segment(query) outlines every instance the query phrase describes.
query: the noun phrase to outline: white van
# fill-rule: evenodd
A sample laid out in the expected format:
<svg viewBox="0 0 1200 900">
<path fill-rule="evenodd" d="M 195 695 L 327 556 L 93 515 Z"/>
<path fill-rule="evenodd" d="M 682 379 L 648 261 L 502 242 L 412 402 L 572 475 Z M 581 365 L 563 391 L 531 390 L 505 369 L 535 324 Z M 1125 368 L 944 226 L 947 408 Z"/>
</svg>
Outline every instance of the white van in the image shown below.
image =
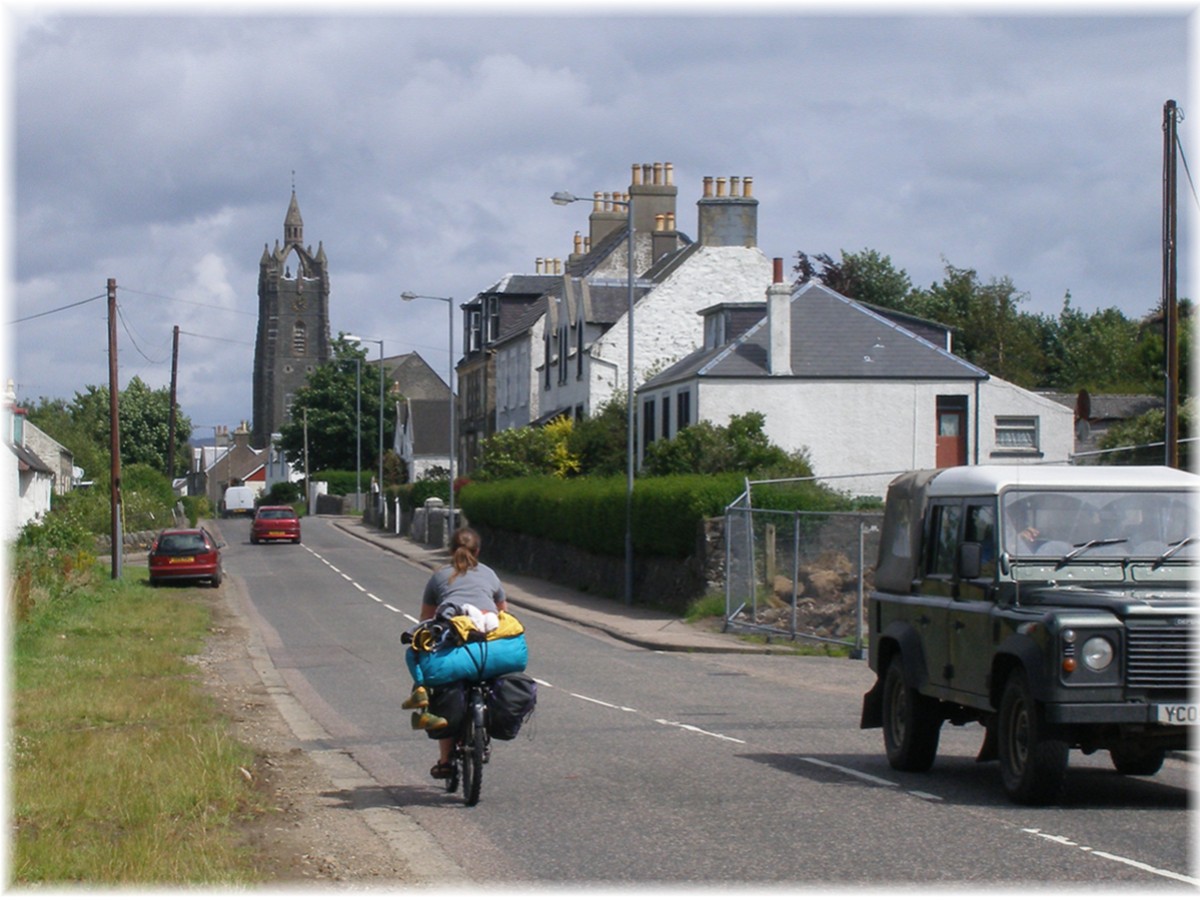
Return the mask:
<svg viewBox="0 0 1200 900">
<path fill-rule="evenodd" d="M 223 518 L 238 514 L 253 515 L 255 504 L 256 492 L 250 486 L 240 485 L 227 488 L 223 499 L 221 514 Z"/>
</svg>

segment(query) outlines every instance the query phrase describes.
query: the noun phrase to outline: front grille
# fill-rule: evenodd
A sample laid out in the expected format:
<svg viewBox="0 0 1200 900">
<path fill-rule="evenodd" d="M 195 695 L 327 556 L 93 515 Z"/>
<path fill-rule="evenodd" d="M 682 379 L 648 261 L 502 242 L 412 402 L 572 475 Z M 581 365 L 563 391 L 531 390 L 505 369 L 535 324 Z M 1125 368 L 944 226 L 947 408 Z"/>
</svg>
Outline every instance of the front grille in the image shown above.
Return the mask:
<svg viewBox="0 0 1200 900">
<path fill-rule="evenodd" d="M 1127 686 L 1135 688 L 1189 690 L 1197 686 L 1197 642 L 1190 626 L 1134 626 L 1128 628 Z"/>
</svg>

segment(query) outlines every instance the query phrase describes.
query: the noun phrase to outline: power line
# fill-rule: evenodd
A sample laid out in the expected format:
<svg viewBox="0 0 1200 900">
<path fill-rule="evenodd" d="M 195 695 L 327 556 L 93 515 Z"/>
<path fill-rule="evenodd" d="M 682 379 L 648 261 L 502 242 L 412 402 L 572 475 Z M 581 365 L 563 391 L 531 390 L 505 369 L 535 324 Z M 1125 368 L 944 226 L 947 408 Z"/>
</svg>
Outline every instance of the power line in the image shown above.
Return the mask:
<svg viewBox="0 0 1200 900">
<path fill-rule="evenodd" d="M 9 321 L 9 325 L 17 324 L 41 317 L 64 311 L 73 308 L 101 299 L 105 299 L 108 294 L 101 294 L 60 307 Z"/>
<path fill-rule="evenodd" d="M 180 334 L 216 341 L 246 346 L 254 346 L 253 342 L 244 341 L 200 334 L 181 330 Z"/>
<path fill-rule="evenodd" d="M 139 345 L 129 323 L 127 322 L 121 304 L 116 305 L 118 316 L 125 331 L 136 351 L 149 363 L 153 365 L 160 365 L 167 362 L 167 357 L 160 360 L 151 359 Z"/>
<path fill-rule="evenodd" d="M 212 309 L 235 314 L 256 317 L 256 313 L 245 312 L 241 310 L 195 301 L 186 300 L 172 296 L 137 290 L 123 286 L 122 291 L 152 298 L 167 300 L 178 303 Z"/>
</svg>

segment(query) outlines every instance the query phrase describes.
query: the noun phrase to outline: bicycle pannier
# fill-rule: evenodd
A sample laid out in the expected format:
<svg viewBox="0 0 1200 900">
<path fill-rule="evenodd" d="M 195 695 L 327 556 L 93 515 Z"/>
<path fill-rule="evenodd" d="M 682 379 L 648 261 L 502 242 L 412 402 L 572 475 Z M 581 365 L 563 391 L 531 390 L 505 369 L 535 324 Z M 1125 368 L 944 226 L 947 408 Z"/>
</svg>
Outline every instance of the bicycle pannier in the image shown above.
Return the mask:
<svg viewBox="0 0 1200 900">
<path fill-rule="evenodd" d="M 438 739 L 454 736 L 461 727 L 466 714 L 466 692 L 463 683 L 461 681 L 430 688 L 429 712 L 447 719 L 447 725 L 439 729 L 428 729 L 426 733 L 431 738 Z"/>
<path fill-rule="evenodd" d="M 533 713 L 537 699 L 537 685 L 533 678 L 524 673 L 512 673 L 493 679 L 489 682 L 487 703 L 488 711 L 488 731 L 490 736 L 499 740 L 510 740 L 516 737 L 520 729 Z"/>
</svg>

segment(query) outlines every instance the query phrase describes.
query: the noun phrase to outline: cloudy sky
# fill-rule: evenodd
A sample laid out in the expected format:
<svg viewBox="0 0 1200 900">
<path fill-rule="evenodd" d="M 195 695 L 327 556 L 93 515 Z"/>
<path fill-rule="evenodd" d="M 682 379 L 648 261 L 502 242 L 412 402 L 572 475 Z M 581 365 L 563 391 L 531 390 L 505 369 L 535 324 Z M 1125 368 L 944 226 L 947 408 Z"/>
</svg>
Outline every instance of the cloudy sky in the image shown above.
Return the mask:
<svg viewBox="0 0 1200 900">
<path fill-rule="evenodd" d="M 1117 308 L 1140 317 L 1160 300 L 1164 102 L 1173 98 L 1186 113 L 1179 135 L 1188 154 L 1188 8 L 1170 4 L 1149 15 L 1116 8 L 998 16 L 968 5 L 949 15 L 900 8 L 833 16 L 802 6 L 707 7 L 619 5 L 606 15 L 597 7 L 457 8 L 439 17 L 426 8 L 372 6 L 353 14 L 293 14 L 269 5 L 240 16 L 185 16 L 164 7 L 74 8 L 71 15 L 24 3 L 10 17 L 12 239 L 5 370 L 21 400 L 63 396 L 108 380 L 104 287 L 111 276 L 118 284 L 121 385 L 137 374 L 154 388 L 169 385 L 172 327 L 180 326 L 179 402 L 200 436 L 250 417 L 258 267 L 264 247 L 278 241 L 294 182 L 308 243 L 323 243 L 331 271 L 331 329 L 384 340 L 387 355 L 417 350 L 441 373 L 447 368 L 445 303 L 400 301 L 401 291 L 467 300 L 508 272 L 533 272 L 536 257 L 569 255 L 574 231 L 585 231 L 590 204 L 551 205 L 550 193 L 626 189 L 632 163 L 673 162 L 681 229 L 694 237 L 703 176 L 752 176 L 759 205 L 759 245 L 769 257 L 875 249 L 922 287 L 941 279 L 945 264 L 975 269 L 983 281 L 1011 277 L 1030 311 L 1057 315 L 1068 291 L 1077 309 Z M 1180 166 L 1181 239 L 1196 203 Z M 1181 253 L 1180 293 L 1188 296 L 1186 253 Z"/>
</svg>

